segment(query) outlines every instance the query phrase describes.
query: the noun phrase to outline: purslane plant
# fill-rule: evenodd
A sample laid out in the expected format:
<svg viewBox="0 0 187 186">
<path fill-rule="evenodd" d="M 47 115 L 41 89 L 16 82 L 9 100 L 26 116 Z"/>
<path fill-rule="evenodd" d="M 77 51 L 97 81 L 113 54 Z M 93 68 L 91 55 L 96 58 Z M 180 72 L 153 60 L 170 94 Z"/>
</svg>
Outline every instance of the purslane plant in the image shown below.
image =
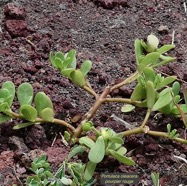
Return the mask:
<svg viewBox="0 0 187 186">
<path fill-rule="evenodd" d="M 75 50 L 71 50 L 67 53 L 57 52 L 54 54 L 50 52 L 50 60 L 53 66 L 64 76 L 78 86 L 94 96 L 95 101 L 76 128 L 71 123 L 55 118 L 53 105 L 51 99 L 43 92 L 39 92 L 34 95 L 32 86 L 28 83 L 23 83 L 15 91 L 15 87 L 12 82 L 8 81 L 3 84 L 0 91 L 0 123 L 16 118 L 22 119 L 27 122 L 16 125 L 13 129 L 18 129 L 35 124 L 40 124 L 48 122 L 65 126 L 67 129 L 64 134 L 65 139 L 69 142 L 78 143 L 79 145 L 74 147 L 70 153 L 71 157 L 79 153 L 86 151 L 88 154 L 88 162 L 85 168 L 84 180 L 89 180 L 93 174 L 97 164 L 103 160 L 104 156 L 110 156 L 127 165 L 134 165 L 134 161 L 132 159 L 125 156 L 126 150 L 123 146 L 124 141 L 123 137 L 144 133 L 155 136 L 171 139 L 182 143 L 187 144 L 187 140 L 183 137 L 179 137 L 176 130 L 172 128 L 170 124 L 167 125 L 167 132 L 153 131 L 149 129 L 148 123 L 151 113 L 156 112 L 167 114 L 172 114 L 177 117 L 181 117 L 186 128 L 186 123 L 187 104 L 181 104 L 181 98 L 179 93 L 180 89 L 180 84 L 176 81 L 177 77 L 175 76 L 171 76 L 165 77 L 155 72 L 154 68 L 170 63 L 176 59 L 167 55 L 167 52 L 175 47 L 174 45 L 166 45 L 159 47 L 159 39 L 151 33 L 148 37 L 146 42 L 138 39 L 135 40 L 135 51 L 137 67 L 137 71 L 116 85 L 107 86 L 100 95 L 92 88 L 87 78 L 87 75 L 91 69 L 92 65 L 92 61 L 86 60 L 84 61 L 79 69 L 77 69 L 76 52 Z M 137 107 L 142 107 L 147 109 L 147 112 L 143 121 L 141 122 L 139 127 L 134 128 L 118 133 L 109 128 L 104 128 L 96 129 L 91 121 L 97 111 L 101 105 L 110 102 L 120 102 L 125 104 L 122 108 L 123 113 L 131 111 Z M 130 98 L 115 98 L 110 95 L 115 90 L 134 81 L 137 82 Z M 11 109 L 15 95 L 17 96 L 20 105 L 18 113 Z M 92 137 L 90 134 L 91 130 Z"/>
</svg>

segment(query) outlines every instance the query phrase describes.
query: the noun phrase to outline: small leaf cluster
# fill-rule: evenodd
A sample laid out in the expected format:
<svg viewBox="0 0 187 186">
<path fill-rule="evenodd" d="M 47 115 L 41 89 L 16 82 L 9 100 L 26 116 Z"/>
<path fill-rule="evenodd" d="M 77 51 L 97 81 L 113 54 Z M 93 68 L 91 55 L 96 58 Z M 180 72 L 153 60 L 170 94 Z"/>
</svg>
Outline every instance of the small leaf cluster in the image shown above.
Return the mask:
<svg viewBox="0 0 187 186">
<path fill-rule="evenodd" d="M 34 175 L 27 177 L 26 184 L 28 186 L 61 186 L 65 185 L 74 186 L 90 186 L 94 184 L 95 180 L 91 178 L 89 182 L 84 180 L 82 176 L 85 168 L 85 164 L 72 162 L 73 163 L 68 163 L 65 159 L 62 164 L 55 174 L 52 173 L 50 165 L 47 160 L 47 157 L 44 155 L 38 158 L 37 158 L 32 162 L 30 170 L 34 173 Z"/>
<path fill-rule="evenodd" d="M 16 92 L 15 87 L 13 83 L 9 81 L 3 83 L 0 92 L 0 113 L 1 111 L 0 119 L 1 123 L 7 121 L 13 117 L 15 116 L 12 113 L 11 107 L 16 94 L 20 106 L 19 109 L 19 113 L 17 117 L 21 118 L 28 121 L 27 123 L 22 123 L 15 126 L 14 129 L 19 129 L 33 124 L 38 123 L 37 118 L 38 117 L 40 117 L 41 121 L 47 121 L 52 122 L 54 118 L 54 114 L 53 105 L 51 99 L 43 92 L 39 92 L 34 96 L 33 88 L 31 84 L 27 83 L 22 83 L 18 88 Z"/>
<path fill-rule="evenodd" d="M 156 74 L 153 68 L 151 67 L 145 67 L 142 74 L 137 78 L 138 82 L 134 89 L 134 90 L 131 96 L 131 100 L 134 101 L 141 101 L 141 103 L 137 106 L 146 107 L 152 111 L 158 111 L 165 114 L 169 114 L 171 113 L 176 115 L 179 114 L 179 113 L 176 107 L 176 104 L 178 104 L 180 100 L 179 89 L 180 91 L 180 84 L 177 82 L 173 82 L 176 80 L 176 76 L 163 77 L 161 74 Z M 170 84 L 173 83 L 172 87 L 167 86 Z"/>
<path fill-rule="evenodd" d="M 54 55 L 51 51 L 50 56 L 50 60 L 53 66 L 59 70 L 62 75 L 68 78 L 75 84 L 81 87 L 86 86 L 86 76 L 87 74 L 90 70 L 92 66 L 92 62 L 89 60 L 85 60 L 81 66 L 80 69 L 77 69 L 76 51 L 74 50 L 70 50 L 68 53 L 56 52 Z"/>
<path fill-rule="evenodd" d="M 171 57 L 164 54 L 175 47 L 174 45 L 165 45 L 159 48 L 158 49 L 159 44 L 159 40 L 158 39 L 155 35 L 152 34 L 147 37 L 147 42 L 142 41 L 144 40 L 136 39 L 135 42 L 135 50 L 137 66 L 138 71 L 140 72 L 147 66 L 156 67 L 164 65 L 175 60 L 175 58 Z"/>
<path fill-rule="evenodd" d="M 179 134 L 178 134 L 176 129 L 171 130 L 173 129 L 171 129 L 171 124 L 167 124 L 167 133 L 170 139 L 173 139 L 179 137 Z"/>
<path fill-rule="evenodd" d="M 121 146 L 124 144 L 123 135 L 115 133 L 111 128 L 108 128 L 102 127 L 98 130 L 95 128 L 91 122 L 88 122 L 83 124 L 83 129 L 86 133 L 87 132 L 91 130 L 95 133 L 96 137 L 95 142 L 94 140 L 87 136 L 81 137 L 79 140 L 79 145 L 71 149 L 70 156 L 71 157 L 79 153 L 83 153 L 85 150 L 88 154 L 88 163 L 87 163 L 84 175 L 84 179 L 89 181 L 92 177 L 94 173 L 96 167 L 98 163 L 99 163 L 104 159 L 105 155 L 110 156 L 123 163 L 127 165 L 134 165 L 135 163 L 132 159 L 126 156 L 125 155 L 127 151 L 126 147 Z"/>
</svg>

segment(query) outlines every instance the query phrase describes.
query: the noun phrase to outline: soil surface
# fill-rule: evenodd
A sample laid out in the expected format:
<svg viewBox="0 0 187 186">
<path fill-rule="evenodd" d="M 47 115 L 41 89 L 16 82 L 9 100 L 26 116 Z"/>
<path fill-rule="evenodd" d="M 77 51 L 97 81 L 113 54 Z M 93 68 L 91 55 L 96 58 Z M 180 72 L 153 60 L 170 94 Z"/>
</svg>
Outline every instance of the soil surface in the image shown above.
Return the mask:
<svg viewBox="0 0 187 186">
<path fill-rule="evenodd" d="M 0 0 L 0 85 L 7 80 L 13 81 L 16 87 L 25 82 L 30 82 L 33 86 L 35 92 L 43 91 L 50 96 L 53 102 L 57 118 L 67 119 L 86 114 L 94 100 L 92 96 L 70 83 L 67 79 L 62 77 L 57 70 L 52 67 L 49 62 L 49 51 L 61 51 L 66 52 L 72 49 L 76 50 L 79 64 L 86 59 L 93 61 L 93 67 L 89 75 L 90 82 L 96 92 L 101 93 L 105 86 L 118 83 L 135 71 L 136 67 L 134 52 L 134 39 L 139 38 L 145 38 L 152 32 L 160 38 L 161 45 L 171 43 L 173 34 L 176 47 L 170 54 L 178 58 L 175 62 L 159 69 L 162 72 L 172 75 L 177 75 L 180 80 L 187 81 L 187 26 L 186 22 L 187 16 L 185 3 L 181 0 L 47 0 L 43 1 L 33 0 Z M 46 154 L 54 171 L 60 164 L 67 156 L 69 149 L 62 142 L 60 134 L 64 131 L 62 127 L 50 124 L 38 125 L 16 131 L 11 128 L 20 121 L 14 121 L 1 124 L 0 129 L 0 185 L 9 186 L 13 184 L 24 185 L 25 178 L 32 173 L 28 169 L 32 160 L 42 154 Z M 136 166 L 131 167 L 122 165 L 115 161 L 107 160 L 99 165 L 96 172 L 100 173 L 105 172 L 137 173 L 139 177 L 139 185 L 149 186 L 153 185 L 150 176 L 151 172 L 160 172 L 160 186 L 170 186 L 187 185 L 187 168 L 180 168 L 183 162 L 176 162 L 172 155 L 177 155 L 186 158 L 187 152 L 187 146 L 168 140 L 144 135 L 138 135 L 125 138 L 125 144 L 131 157 L 136 161 Z M 122 104 L 105 104 L 98 112 L 93 120 L 96 126 L 111 127 L 118 132 L 126 129 L 121 120 L 136 126 L 142 121 L 145 113 L 141 108 L 130 114 L 122 114 L 120 110 Z M 161 115 L 157 117 L 152 116 L 149 124 L 152 129 L 160 131 L 166 131 L 166 125 L 170 123 L 182 134 L 184 130 L 182 122 L 172 117 Z M 130 97 L 134 84 L 122 88 L 114 93 L 114 97 Z M 15 99 L 14 110 L 19 108 Z"/>
</svg>

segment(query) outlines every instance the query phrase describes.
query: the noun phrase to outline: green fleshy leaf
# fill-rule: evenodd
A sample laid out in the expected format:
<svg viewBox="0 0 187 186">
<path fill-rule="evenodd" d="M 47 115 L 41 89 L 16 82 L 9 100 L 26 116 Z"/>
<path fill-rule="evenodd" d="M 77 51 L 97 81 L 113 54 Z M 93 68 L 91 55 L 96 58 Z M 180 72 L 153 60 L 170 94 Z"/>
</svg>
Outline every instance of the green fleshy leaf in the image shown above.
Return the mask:
<svg viewBox="0 0 187 186">
<path fill-rule="evenodd" d="M 145 80 L 148 81 L 154 82 L 155 78 L 155 73 L 152 67 L 146 67 L 143 69 L 144 77 L 145 75 Z"/>
<path fill-rule="evenodd" d="M 159 98 L 154 105 L 152 109 L 154 111 L 156 111 L 164 107 L 170 103 L 171 103 L 172 99 L 172 96 L 170 92 L 168 92 L 163 95 L 164 96 L 159 97 Z"/>
<path fill-rule="evenodd" d="M 0 124 L 1 124 L 10 120 L 11 118 L 11 116 L 0 114 Z"/>
<path fill-rule="evenodd" d="M 90 161 L 89 161 L 86 166 L 85 172 L 84 175 L 84 180 L 88 181 L 92 178 L 97 164 Z"/>
<path fill-rule="evenodd" d="M 172 91 L 175 96 L 179 94 L 180 88 L 180 83 L 176 81 L 176 82 L 173 83 L 172 87 Z"/>
<path fill-rule="evenodd" d="M 84 76 L 89 72 L 92 67 L 92 62 L 89 60 L 85 60 L 83 64 L 81 66 L 80 70 L 83 74 Z"/>
<path fill-rule="evenodd" d="M 146 85 L 147 85 L 146 93 L 147 95 L 147 106 L 150 110 L 152 108 L 155 103 L 156 96 L 156 92 L 154 87 L 153 82 L 149 81 L 148 80 Z"/>
<path fill-rule="evenodd" d="M 51 51 L 50 54 L 49 58 L 52 65 L 56 68 L 57 68 L 55 60 L 55 57 Z"/>
<path fill-rule="evenodd" d="M 96 141 L 94 145 L 90 150 L 88 156 L 89 160 L 94 163 L 98 163 L 102 161 L 105 155 L 105 144 L 104 140 L 102 136 L 99 136 Z"/>
<path fill-rule="evenodd" d="M 175 61 L 173 60 L 177 59 L 169 56 L 165 56 L 161 55 L 160 57 L 162 60 L 162 61 L 156 64 L 155 64 L 152 66 L 153 68 L 165 65 L 169 63 Z"/>
<path fill-rule="evenodd" d="M 75 70 L 72 68 L 67 68 L 62 70 L 61 69 L 61 74 L 64 76 L 69 78 L 70 80 L 71 78 L 70 74 Z"/>
<path fill-rule="evenodd" d="M 140 84 L 142 83 L 138 83 L 134 89 L 134 90 L 131 96 L 131 100 L 134 101 L 139 101 L 146 98 L 146 89 Z"/>
<path fill-rule="evenodd" d="M 29 105 L 22 105 L 20 108 L 20 113 L 22 116 L 23 117 L 27 120 L 33 122 L 34 122 L 37 116 L 37 111 L 33 106 Z"/>
<path fill-rule="evenodd" d="M 166 77 L 163 81 L 158 84 L 157 84 L 156 88 L 157 90 L 162 88 L 168 85 L 174 81 L 176 80 L 177 76 L 168 76 L 170 77 Z"/>
<path fill-rule="evenodd" d="M 0 104 L 0 112 L 5 112 L 10 109 L 10 108 L 7 102 L 3 102 L 5 103 Z"/>
<path fill-rule="evenodd" d="M 76 62 L 77 64 L 76 59 L 76 51 L 73 49 L 71 50 L 67 53 L 65 55 L 66 59 L 69 58 L 71 59 L 69 64 L 68 64 L 67 68 L 71 68 L 76 69 Z"/>
<path fill-rule="evenodd" d="M 72 82 L 81 87 L 85 86 L 86 84 L 85 78 L 83 73 L 79 70 L 73 70 L 75 71 L 71 72 L 70 76 L 72 80 Z"/>
<path fill-rule="evenodd" d="M 2 89 L 7 89 L 8 90 L 10 95 L 8 99 L 8 103 L 10 107 L 11 106 L 14 98 L 15 96 L 15 88 L 14 84 L 10 81 L 6 81 L 4 84 L 3 82 Z"/>
<path fill-rule="evenodd" d="M 119 154 L 123 155 L 127 153 L 127 149 L 124 147 L 120 147 L 116 152 Z M 114 149 L 113 148 L 113 150 L 114 150 Z"/>
<path fill-rule="evenodd" d="M 64 55 L 62 52 L 58 51 L 57 53 L 56 51 L 55 58 L 59 58 L 62 62 L 63 61 L 65 60 Z"/>
<path fill-rule="evenodd" d="M 160 55 L 161 54 L 157 52 L 153 52 L 148 54 L 141 60 L 140 66 L 139 64 L 138 69 L 140 71 L 145 67 L 150 65 L 154 65 L 158 63 L 159 61 Z"/>
<path fill-rule="evenodd" d="M 8 97 L 10 96 L 10 93 L 8 89 L 2 88 L 0 91 L 0 97 L 4 102 L 7 98 Z"/>
<path fill-rule="evenodd" d="M 124 163 L 125 164 L 130 166 L 131 165 L 135 165 L 135 163 L 132 159 L 122 155 L 119 153 L 113 150 L 109 150 L 109 151 L 111 155 L 112 156 L 120 162 Z"/>
<path fill-rule="evenodd" d="M 142 42 L 138 39 L 136 39 L 134 45 L 135 47 L 136 61 L 138 65 L 140 62 L 140 60 L 143 54 L 143 49 L 141 43 Z"/>
<path fill-rule="evenodd" d="M 70 159 L 74 156 L 78 154 L 79 154 L 83 153 L 86 149 L 86 147 L 84 146 L 78 145 L 80 146 L 77 146 L 71 149 L 71 150 L 68 156 L 68 159 Z"/>
<path fill-rule="evenodd" d="M 22 123 L 18 124 L 12 128 L 14 129 L 15 130 L 16 130 L 28 127 L 29 126 L 36 124 L 34 123 L 29 122 L 27 123 Z"/>
<path fill-rule="evenodd" d="M 35 105 L 36 109 L 40 115 L 40 112 L 46 108 L 51 108 L 53 111 L 53 105 L 51 99 L 43 92 L 38 92 L 35 97 L 34 100 Z"/>
<path fill-rule="evenodd" d="M 135 108 L 135 106 L 130 104 L 124 104 L 121 109 L 121 112 L 125 112 L 125 113 L 133 111 Z"/>
<path fill-rule="evenodd" d="M 42 119 L 46 121 L 51 122 L 54 120 L 54 113 L 53 109 L 49 108 L 46 108 L 42 110 L 39 114 L 39 115 Z"/>
<path fill-rule="evenodd" d="M 79 143 L 83 145 L 85 145 L 90 148 L 92 148 L 94 146 L 95 142 L 91 139 L 88 137 L 82 137 L 79 139 Z"/>
<path fill-rule="evenodd" d="M 111 136 L 113 137 L 108 137 L 108 141 L 109 140 L 115 143 L 120 144 L 124 144 L 124 142 L 122 138 L 115 136 Z"/>
<path fill-rule="evenodd" d="M 63 68 L 63 62 L 60 58 L 56 57 L 55 58 L 55 65 L 60 72 Z"/>
<path fill-rule="evenodd" d="M 157 49 L 157 53 L 158 52 L 161 54 L 163 54 L 176 47 L 174 46 L 176 45 L 165 45 Z"/>
<path fill-rule="evenodd" d="M 31 85 L 32 84 L 27 83 L 23 83 L 18 87 L 17 94 L 18 100 L 20 105 L 22 106 L 23 105 L 31 105 L 33 97 L 33 89 Z"/>
</svg>

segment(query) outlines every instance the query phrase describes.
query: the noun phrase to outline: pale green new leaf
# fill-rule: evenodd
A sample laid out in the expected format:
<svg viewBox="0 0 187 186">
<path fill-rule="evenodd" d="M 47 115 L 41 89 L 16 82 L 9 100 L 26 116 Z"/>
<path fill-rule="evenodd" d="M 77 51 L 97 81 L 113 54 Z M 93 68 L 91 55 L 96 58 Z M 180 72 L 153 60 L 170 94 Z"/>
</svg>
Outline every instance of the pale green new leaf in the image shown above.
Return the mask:
<svg viewBox="0 0 187 186">
<path fill-rule="evenodd" d="M 90 150 L 88 156 L 89 160 L 94 163 L 98 163 L 102 161 L 104 157 L 105 153 L 105 144 L 104 140 L 102 136 L 99 136 L 96 141 L 94 145 Z"/>
<path fill-rule="evenodd" d="M 85 60 L 81 66 L 80 70 L 83 74 L 84 76 L 89 72 L 92 67 L 92 62 L 89 60 Z"/>
<path fill-rule="evenodd" d="M 56 51 L 55 58 L 58 58 L 62 61 L 64 61 L 65 57 L 64 59 L 64 54 L 62 52 L 58 51 L 57 53 Z"/>
<path fill-rule="evenodd" d="M 17 94 L 18 100 L 21 106 L 24 105 L 31 105 L 33 98 L 33 89 L 32 85 L 26 82 L 24 83 L 23 83 L 18 87 Z"/>
<path fill-rule="evenodd" d="M 135 108 L 135 106 L 130 104 L 124 104 L 121 109 L 122 110 L 120 111 L 125 113 L 133 111 Z"/>
<path fill-rule="evenodd" d="M 121 147 L 116 151 L 117 153 L 122 155 L 126 154 L 127 150 L 126 148 L 122 146 L 123 147 Z"/>
<path fill-rule="evenodd" d="M 79 139 L 79 143 L 83 145 L 85 145 L 90 148 L 92 148 L 94 146 L 95 142 L 91 139 L 88 137 L 82 137 Z"/>
</svg>

